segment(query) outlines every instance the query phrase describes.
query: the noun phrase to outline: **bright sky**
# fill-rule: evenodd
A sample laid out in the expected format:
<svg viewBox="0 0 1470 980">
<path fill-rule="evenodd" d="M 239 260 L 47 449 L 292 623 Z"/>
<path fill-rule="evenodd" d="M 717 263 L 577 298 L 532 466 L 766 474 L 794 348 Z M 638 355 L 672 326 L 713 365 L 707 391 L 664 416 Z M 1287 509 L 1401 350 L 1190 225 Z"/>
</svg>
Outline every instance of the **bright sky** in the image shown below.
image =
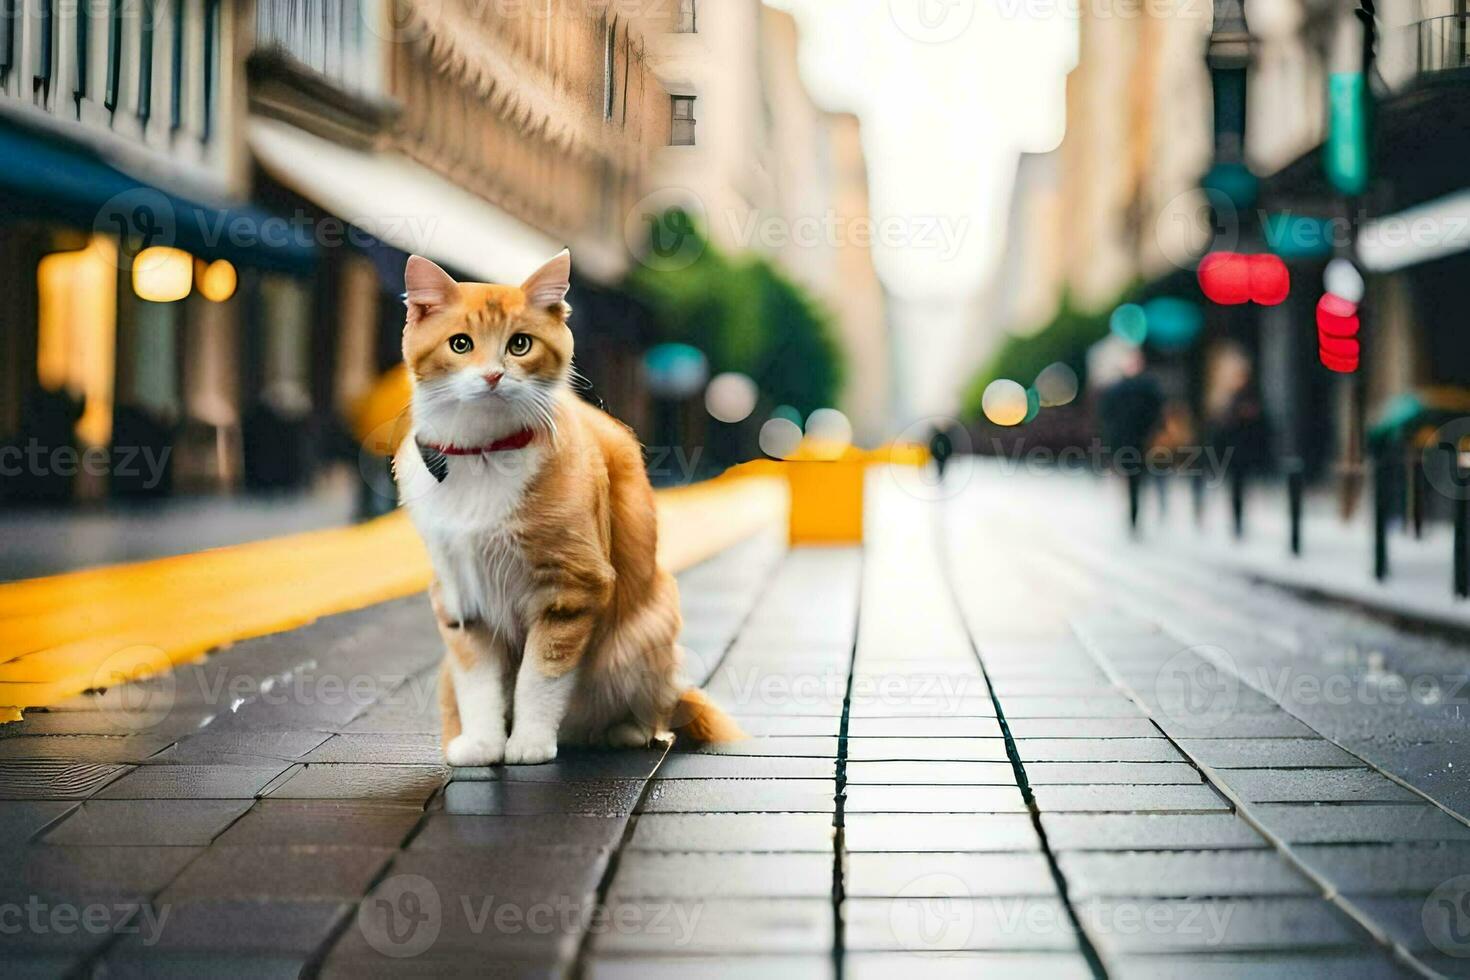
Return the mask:
<svg viewBox="0 0 1470 980">
<path fill-rule="evenodd" d="M 800 29 L 802 74 L 815 100 L 829 110 L 854 112 L 862 119 L 874 218 L 912 225 L 908 245 L 874 243 L 875 261 L 886 286 L 901 296 L 929 299 L 970 296 L 983 287 L 1000 254 L 1018 154 L 1050 151 L 1058 145 L 1065 129 L 1065 78 L 1078 57 L 1073 4 L 1059 0 L 765 0 L 797 17 Z"/>
</svg>

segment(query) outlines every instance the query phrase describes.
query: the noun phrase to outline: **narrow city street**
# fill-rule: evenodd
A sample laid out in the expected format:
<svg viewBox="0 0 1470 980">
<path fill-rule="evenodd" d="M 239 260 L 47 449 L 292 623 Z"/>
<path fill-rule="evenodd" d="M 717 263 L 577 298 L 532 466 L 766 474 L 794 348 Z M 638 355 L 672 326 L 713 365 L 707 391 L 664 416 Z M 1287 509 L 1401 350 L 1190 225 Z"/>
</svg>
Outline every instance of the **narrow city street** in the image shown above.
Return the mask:
<svg viewBox="0 0 1470 980">
<path fill-rule="evenodd" d="M 244 642 L 154 680 L 84 695 L 0 729 L 6 975 L 104 974 L 108 976 L 577 976 L 959 977 L 1470 976 L 1470 796 L 1465 721 L 1470 645 L 1321 605 L 1125 537 L 1118 490 L 1085 478 L 1015 474 L 964 463 L 939 493 L 913 471 L 880 468 L 869 474 L 868 536 L 861 548 L 786 547 L 775 534 L 759 534 L 680 575 L 692 672 L 747 728 L 749 740 L 699 751 L 570 752 L 547 766 L 449 770 L 440 755 L 434 686 L 439 643 L 421 595 L 335 616 L 288 633 Z"/>
</svg>

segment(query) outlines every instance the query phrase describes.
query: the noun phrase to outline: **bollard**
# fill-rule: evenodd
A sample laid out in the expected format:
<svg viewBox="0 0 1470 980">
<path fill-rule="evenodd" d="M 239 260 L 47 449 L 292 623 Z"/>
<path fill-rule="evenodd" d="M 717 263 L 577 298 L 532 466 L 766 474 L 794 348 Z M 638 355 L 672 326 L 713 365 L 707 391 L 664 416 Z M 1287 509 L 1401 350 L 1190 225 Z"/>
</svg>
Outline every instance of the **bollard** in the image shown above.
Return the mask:
<svg viewBox="0 0 1470 980">
<path fill-rule="evenodd" d="M 1417 541 L 1423 538 L 1425 498 L 1425 473 L 1421 459 L 1411 459 L 1407 465 L 1408 502 L 1413 535 Z"/>
<path fill-rule="evenodd" d="M 1290 549 L 1293 556 L 1301 556 L 1302 546 L 1303 475 L 1300 461 L 1292 461 L 1289 465 L 1287 482 L 1290 530 Z"/>
<path fill-rule="evenodd" d="M 1236 467 L 1231 469 L 1230 480 L 1231 503 L 1233 534 L 1237 540 L 1244 538 L 1245 476 L 1240 468 Z"/>
<path fill-rule="evenodd" d="M 1136 534 L 1139 526 L 1142 486 L 1142 473 L 1130 471 L 1126 476 L 1128 500 L 1129 526 L 1130 532 Z"/>
<path fill-rule="evenodd" d="M 1389 489 L 1383 462 L 1375 460 L 1373 467 L 1373 508 L 1374 530 L 1374 551 L 1373 568 L 1374 578 L 1380 582 L 1388 577 L 1388 560 L 1387 531 L 1389 516 Z"/>
<path fill-rule="evenodd" d="M 1453 581 L 1454 593 L 1457 598 L 1464 598 L 1470 595 L 1470 567 L 1467 567 L 1467 537 L 1470 537 L 1470 501 L 1464 493 L 1457 493 L 1452 499 L 1454 509 L 1453 568 Z M 1460 462 L 1460 456 L 1457 452 L 1451 454 L 1451 466 L 1456 486 L 1464 486 L 1465 473 Z"/>
</svg>

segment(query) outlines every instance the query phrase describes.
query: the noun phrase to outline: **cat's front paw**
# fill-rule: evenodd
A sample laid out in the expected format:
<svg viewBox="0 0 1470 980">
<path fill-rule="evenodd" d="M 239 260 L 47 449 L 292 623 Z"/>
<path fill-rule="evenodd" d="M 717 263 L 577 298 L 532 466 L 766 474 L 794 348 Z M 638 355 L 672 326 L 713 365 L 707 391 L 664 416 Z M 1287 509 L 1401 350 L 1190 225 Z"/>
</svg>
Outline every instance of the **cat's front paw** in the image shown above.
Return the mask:
<svg viewBox="0 0 1470 980">
<path fill-rule="evenodd" d="M 506 754 L 506 744 L 504 739 L 495 739 L 463 733 L 451 740 L 445 748 L 446 761 L 453 767 L 482 767 L 500 763 Z"/>
<path fill-rule="evenodd" d="M 545 763 L 555 759 L 557 752 L 556 734 L 544 735 L 537 733 L 533 735 L 517 732 L 511 735 L 505 747 L 504 760 L 507 764 L 518 764 L 529 765 Z"/>
<path fill-rule="evenodd" d="M 612 726 L 606 734 L 606 740 L 608 745 L 614 748 L 643 748 L 648 746 L 654 738 L 654 732 L 641 724 L 632 722 L 623 722 Z"/>
</svg>

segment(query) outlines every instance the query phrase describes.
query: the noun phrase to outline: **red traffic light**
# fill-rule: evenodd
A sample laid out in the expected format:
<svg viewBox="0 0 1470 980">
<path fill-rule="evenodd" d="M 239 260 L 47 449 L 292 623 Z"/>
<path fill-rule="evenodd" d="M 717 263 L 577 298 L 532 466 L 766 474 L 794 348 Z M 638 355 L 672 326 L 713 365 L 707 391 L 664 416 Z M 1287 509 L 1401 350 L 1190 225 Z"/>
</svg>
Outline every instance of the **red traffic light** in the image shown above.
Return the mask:
<svg viewBox="0 0 1470 980">
<path fill-rule="evenodd" d="M 1356 354 L 1349 357 L 1340 357 L 1324 351 L 1319 352 L 1319 359 L 1323 365 L 1334 372 L 1347 374 L 1355 372 L 1359 366 L 1359 359 Z"/>
<path fill-rule="evenodd" d="M 1342 298 L 1330 293 L 1325 293 L 1317 305 L 1316 316 L 1319 333 L 1336 337 L 1352 337 L 1357 334 L 1360 324 L 1355 305 Z"/>
<path fill-rule="evenodd" d="M 1230 252 L 1214 252 L 1202 258 L 1198 271 L 1198 278 L 1202 291 L 1209 300 L 1220 305 L 1239 305 L 1249 302 L 1270 306 L 1278 305 L 1286 299 L 1290 290 L 1290 274 L 1285 264 L 1278 256 L 1271 254 L 1242 254 Z"/>
<path fill-rule="evenodd" d="M 1290 291 L 1290 275 L 1287 267 L 1280 257 L 1272 254 L 1257 254 L 1249 256 L 1249 268 L 1251 299 L 1258 304 L 1266 306 L 1280 305 L 1288 296 Z"/>
<path fill-rule="evenodd" d="M 1356 337 L 1360 327 L 1356 304 L 1340 296 L 1329 292 L 1324 294 L 1317 305 L 1316 315 L 1319 343 L 1319 359 L 1324 366 L 1337 373 L 1352 373 L 1359 368 L 1360 344 Z"/>
<path fill-rule="evenodd" d="M 1202 291 L 1209 300 L 1220 305 L 1242 305 L 1251 298 L 1251 267 L 1245 256 L 1228 252 L 1214 252 L 1201 259 L 1198 271 L 1198 278 Z"/>
<path fill-rule="evenodd" d="M 1345 337 L 1336 337 L 1319 332 L 1319 352 L 1341 358 L 1357 358 L 1360 351 L 1359 341 L 1355 338 Z"/>
</svg>

